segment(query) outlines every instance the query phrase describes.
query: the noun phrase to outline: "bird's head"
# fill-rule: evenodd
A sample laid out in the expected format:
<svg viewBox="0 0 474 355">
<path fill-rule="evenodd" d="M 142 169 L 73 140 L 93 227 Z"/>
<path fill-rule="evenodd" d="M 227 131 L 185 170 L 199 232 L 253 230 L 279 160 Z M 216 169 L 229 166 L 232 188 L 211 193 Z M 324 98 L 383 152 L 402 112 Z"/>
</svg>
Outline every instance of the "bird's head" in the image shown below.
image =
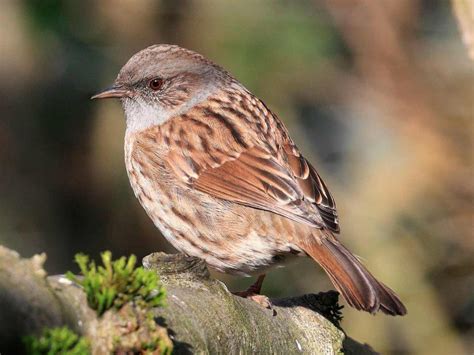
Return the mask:
<svg viewBox="0 0 474 355">
<path fill-rule="evenodd" d="M 127 118 L 127 129 L 132 130 L 138 130 L 162 123 L 172 117 L 184 113 L 195 105 L 204 100 L 219 87 L 219 83 L 225 81 L 228 74 L 219 67 L 198 53 L 173 45 L 154 45 L 135 54 L 121 69 L 113 85 L 92 97 L 93 99 L 110 98 L 120 98 Z"/>
</svg>

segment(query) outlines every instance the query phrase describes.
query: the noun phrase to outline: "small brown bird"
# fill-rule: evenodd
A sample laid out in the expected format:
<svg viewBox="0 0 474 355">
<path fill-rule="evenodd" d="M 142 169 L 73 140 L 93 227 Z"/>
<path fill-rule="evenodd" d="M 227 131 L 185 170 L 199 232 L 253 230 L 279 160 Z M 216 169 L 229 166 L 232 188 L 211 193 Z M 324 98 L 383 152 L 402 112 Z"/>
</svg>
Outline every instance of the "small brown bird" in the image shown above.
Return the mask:
<svg viewBox="0 0 474 355">
<path fill-rule="evenodd" d="M 154 45 L 135 54 L 121 70 L 113 86 L 98 94 L 92 98 L 120 98 L 126 115 L 125 156 L 126 167 L 134 193 L 154 223 L 173 246 L 183 253 L 204 259 L 209 266 L 221 272 L 244 275 L 259 273 L 293 255 L 309 256 L 321 265 L 337 288 L 352 307 L 372 313 L 379 311 L 392 315 L 405 315 L 406 309 L 394 292 L 375 278 L 336 238 L 339 228 L 335 202 L 324 182 L 316 170 L 301 154 L 280 119 L 224 69 L 197 53 L 174 45 Z M 263 278 L 262 274 L 254 286 L 239 295 L 253 297 L 257 300 Z"/>
</svg>

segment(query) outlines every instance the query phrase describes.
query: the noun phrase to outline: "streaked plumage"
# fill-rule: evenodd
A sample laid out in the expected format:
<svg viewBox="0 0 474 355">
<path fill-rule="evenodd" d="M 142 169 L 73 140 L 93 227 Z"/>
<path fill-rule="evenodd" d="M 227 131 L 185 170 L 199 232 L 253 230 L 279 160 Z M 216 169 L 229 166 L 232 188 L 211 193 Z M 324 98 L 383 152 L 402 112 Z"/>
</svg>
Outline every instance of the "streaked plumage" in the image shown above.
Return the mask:
<svg viewBox="0 0 474 355">
<path fill-rule="evenodd" d="M 353 307 L 374 313 L 379 310 L 389 314 L 405 314 L 405 308 L 392 291 L 375 279 L 349 251 L 338 242 L 334 235 L 340 231 L 334 199 L 316 170 L 301 154 L 281 121 L 260 101 L 224 70 L 198 54 L 176 46 L 158 45 L 137 53 L 122 69 L 116 81 L 115 92 L 119 92 L 127 118 L 125 145 L 126 166 L 133 190 L 147 213 L 169 242 L 182 252 L 202 258 L 212 267 L 223 272 L 242 274 L 256 273 L 293 255 L 308 255 L 317 261 L 326 271 L 336 287 Z M 155 91 L 146 86 L 153 78 L 160 78 L 160 89 Z"/>
</svg>

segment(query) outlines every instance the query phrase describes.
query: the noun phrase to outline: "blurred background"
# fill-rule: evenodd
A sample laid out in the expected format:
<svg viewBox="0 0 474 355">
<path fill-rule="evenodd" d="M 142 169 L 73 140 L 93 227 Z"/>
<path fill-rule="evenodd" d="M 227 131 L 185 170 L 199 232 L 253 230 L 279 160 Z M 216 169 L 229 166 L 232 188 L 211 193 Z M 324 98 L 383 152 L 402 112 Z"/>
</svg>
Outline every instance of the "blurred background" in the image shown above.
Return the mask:
<svg viewBox="0 0 474 355">
<path fill-rule="evenodd" d="M 137 51 L 155 43 L 174 43 L 198 51 L 228 69 L 282 118 L 302 151 L 320 171 L 337 200 L 342 230 L 341 239 L 362 258 L 375 275 L 396 290 L 409 308 L 405 318 L 377 317 L 345 307 L 342 327 L 352 337 L 385 354 L 471 354 L 474 348 L 473 128 L 474 108 L 474 67 L 461 36 L 451 2 L 444 0 L 401 0 L 225 1 L 169 0 L 66 1 L 50 0 L 36 1 L 2 0 L 0 15 L 0 243 L 28 256 L 45 251 L 49 257 L 45 268 L 52 274 L 77 269 L 72 261 L 75 253 L 81 251 L 97 258 L 100 252 L 109 248 L 116 256 L 134 254 L 141 257 L 158 250 L 173 252 L 136 201 L 129 186 L 123 162 L 124 119 L 119 101 L 89 101 L 91 95 L 112 82 L 121 66 Z M 332 289 L 329 280 L 313 262 L 301 260 L 270 273 L 263 290 L 268 296 L 279 297 Z M 246 288 L 253 280 L 218 275 L 232 289 Z"/>
</svg>

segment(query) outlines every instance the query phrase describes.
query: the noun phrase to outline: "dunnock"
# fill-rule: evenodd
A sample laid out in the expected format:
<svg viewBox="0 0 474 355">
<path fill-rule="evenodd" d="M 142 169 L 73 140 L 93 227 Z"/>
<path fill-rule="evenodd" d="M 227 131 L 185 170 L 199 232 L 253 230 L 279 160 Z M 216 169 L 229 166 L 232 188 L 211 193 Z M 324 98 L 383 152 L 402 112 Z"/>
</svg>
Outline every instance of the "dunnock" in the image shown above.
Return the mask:
<svg viewBox="0 0 474 355">
<path fill-rule="evenodd" d="M 98 94 L 92 98 L 120 98 L 126 115 L 125 158 L 127 171 L 134 193 L 147 213 L 169 242 L 181 252 L 204 259 L 209 266 L 221 272 L 244 275 L 259 273 L 293 255 L 309 256 L 321 265 L 337 288 L 352 307 L 372 313 L 379 311 L 392 315 L 405 315 L 406 309 L 394 292 L 375 278 L 350 251 L 338 241 L 339 225 L 334 199 L 317 171 L 301 154 L 280 119 L 262 102 L 226 71 L 198 53 L 173 45 L 154 45 L 135 54 L 121 70 L 113 86 Z M 239 295 L 257 297 L 264 277 L 260 276 L 256 285 Z"/>
</svg>

